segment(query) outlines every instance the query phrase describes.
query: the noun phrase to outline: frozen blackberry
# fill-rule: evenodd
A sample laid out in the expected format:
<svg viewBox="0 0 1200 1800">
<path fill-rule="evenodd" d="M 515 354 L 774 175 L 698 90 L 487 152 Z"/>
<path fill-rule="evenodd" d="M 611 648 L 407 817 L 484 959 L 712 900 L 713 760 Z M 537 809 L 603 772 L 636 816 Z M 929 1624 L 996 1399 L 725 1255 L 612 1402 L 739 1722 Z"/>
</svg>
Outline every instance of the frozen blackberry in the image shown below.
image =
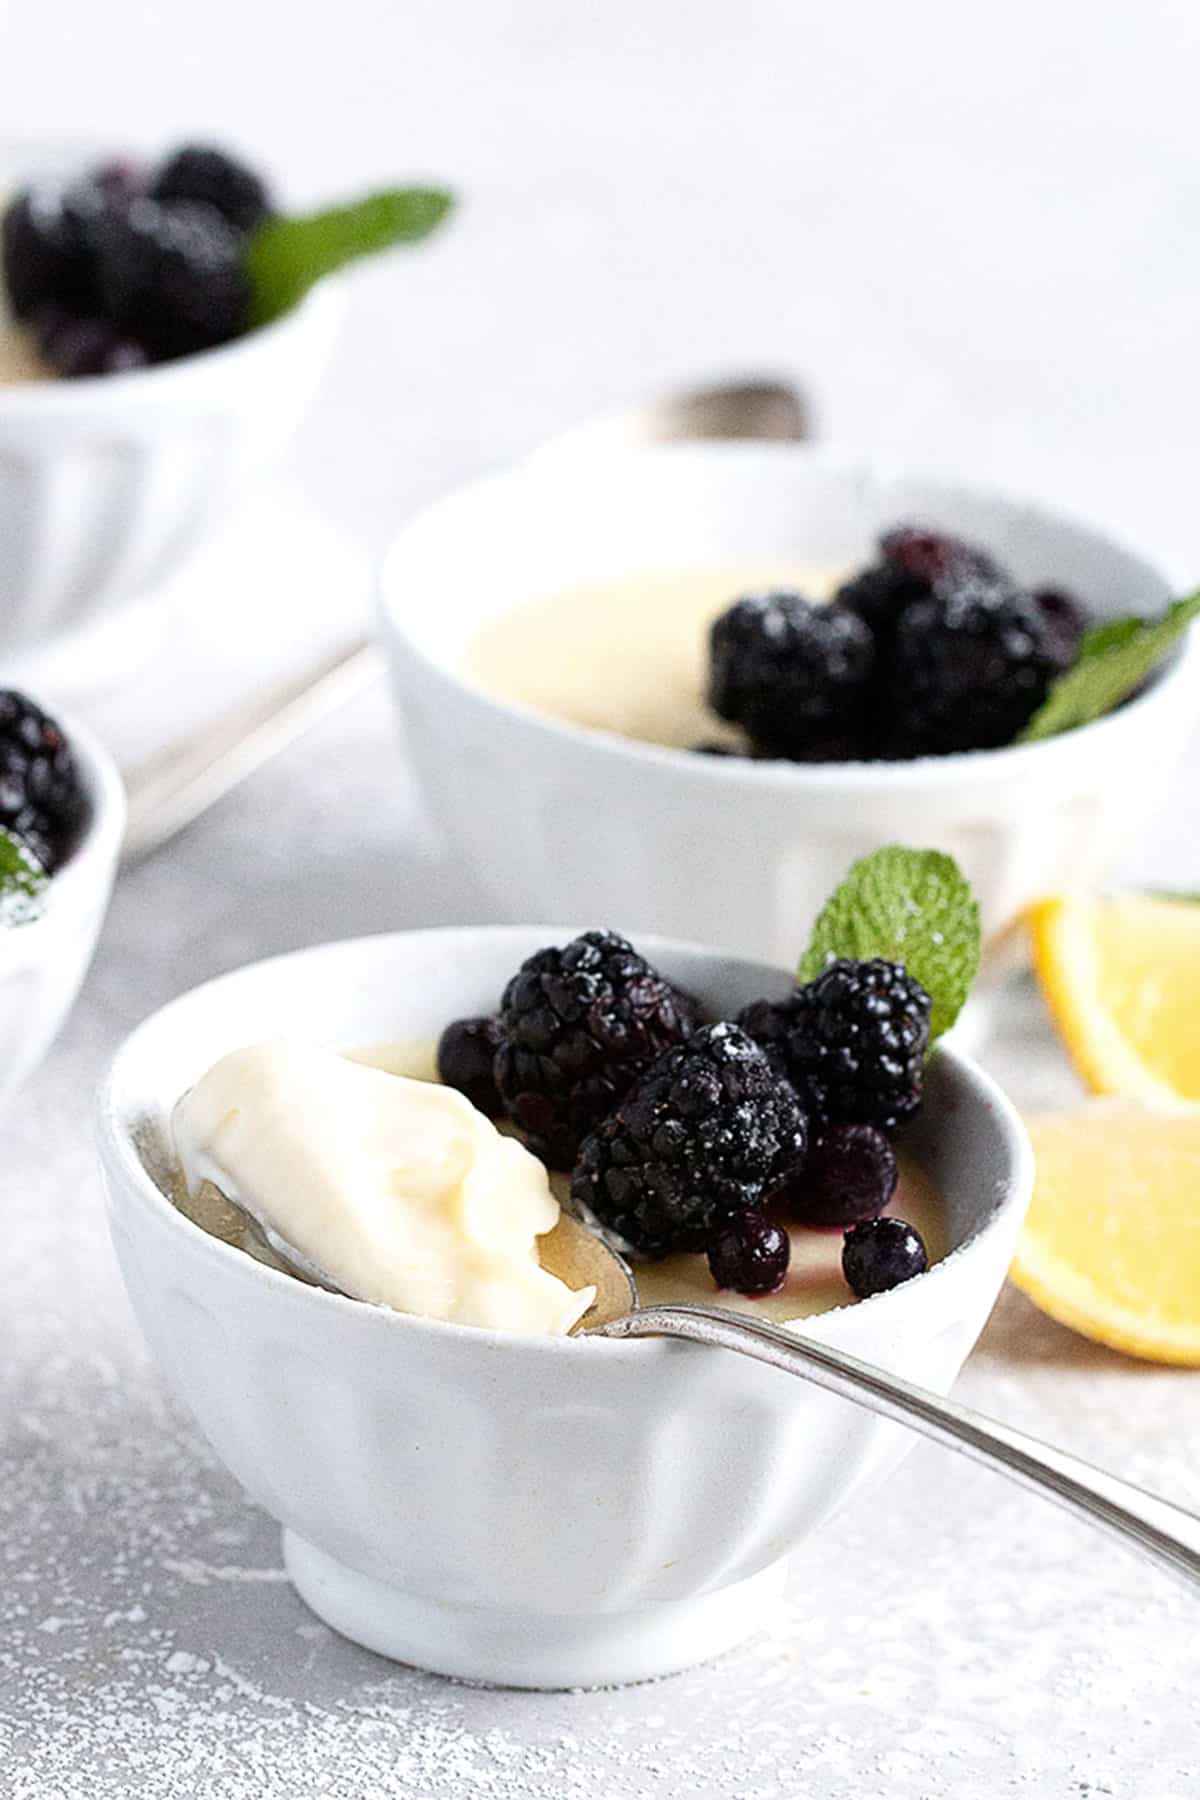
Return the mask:
<svg viewBox="0 0 1200 1800">
<path fill-rule="evenodd" d="M 804 1159 L 808 1123 L 796 1095 L 749 1036 L 736 1025 L 724 1022 L 697 1029 L 688 1041 L 660 1057 L 583 1144 L 570 1188 L 574 1202 L 643 1258 L 656 1259 L 676 1251 L 700 1251 L 786 1179 Z"/>
<path fill-rule="evenodd" d="M 97 240 L 112 206 L 107 191 L 93 181 L 71 183 L 44 182 L 20 191 L 6 208 L 0 228 L 0 262 L 12 312 L 20 320 L 28 317 L 49 301 L 82 315 L 97 311 Z"/>
<path fill-rule="evenodd" d="M 841 586 L 834 597 L 835 606 L 854 612 L 887 643 L 901 614 L 913 601 L 928 597 L 938 583 L 973 576 L 992 582 L 1003 580 L 1002 571 L 990 556 L 961 540 L 917 526 L 902 525 L 882 535 L 878 542 L 879 558 Z"/>
<path fill-rule="evenodd" d="M 859 1123 L 825 1123 L 815 1130 L 803 1170 L 776 1196 L 799 1222 L 812 1227 L 844 1227 L 877 1217 L 891 1201 L 898 1180 L 896 1155 L 887 1137 L 876 1126 Z"/>
<path fill-rule="evenodd" d="M 1047 587 L 1035 591 L 1033 597 L 1035 603 L 1048 627 L 1060 666 L 1060 672 L 1064 672 L 1076 661 L 1089 620 L 1087 610 L 1075 596 L 1061 588 Z"/>
<path fill-rule="evenodd" d="M 944 581 L 956 582 L 973 577 L 995 583 L 1006 583 L 1008 578 L 1004 570 L 988 553 L 954 536 L 917 525 L 905 524 L 884 533 L 879 540 L 880 557 L 885 565 L 904 575 L 926 593 Z"/>
<path fill-rule="evenodd" d="M 177 150 L 162 164 L 149 189 L 151 198 L 162 202 L 199 201 L 215 208 L 235 231 L 246 235 L 271 215 L 273 208 L 266 185 L 254 171 L 219 149 L 208 145 L 188 145 Z"/>
<path fill-rule="evenodd" d="M 718 1232 L 708 1247 L 708 1261 L 711 1274 L 717 1287 L 756 1297 L 777 1292 L 785 1282 L 790 1258 L 790 1242 L 786 1230 L 764 1213 L 749 1209 Z"/>
<path fill-rule="evenodd" d="M 144 366 L 148 360 L 144 347 L 132 339 L 121 337 L 105 320 L 71 314 L 51 303 L 38 309 L 30 321 L 40 353 L 56 372 L 65 378 L 117 372 Z"/>
<path fill-rule="evenodd" d="M 892 703 L 898 741 L 907 755 L 935 755 L 1010 745 L 1044 700 L 1051 682 L 1063 666 L 1053 626 L 1031 596 L 972 577 L 942 588 L 907 607 L 897 625 L 894 649 Z"/>
<path fill-rule="evenodd" d="M 800 760 L 840 758 L 853 752 L 865 721 L 874 659 L 874 640 L 870 631 L 853 612 L 814 605 L 795 593 L 774 593 L 740 599 L 713 623 L 710 641 L 710 703 L 718 715 L 743 727 L 757 750 L 778 757 Z"/>
<path fill-rule="evenodd" d="M 888 1133 L 917 1112 L 922 1098 L 923 1071 L 929 1040 L 931 1001 L 925 989 L 898 964 L 880 959 L 865 961 L 838 960 L 781 1002 L 758 1001 L 739 1014 L 739 1022 L 796 1088 L 815 1120 L 871 1124 Z"/>
<path fill-rule="evenodd" d="M 508 1113 L 527 1135 L 531 1148 L 553 1167 L 571 1168 L 584 1137 L 618 1104 L 636 1079 L 661 1053 L 688 1038 L 698 1022 L 695 1002 L 658 974 L 625 939 L 607 930 L 585 933 L 563 948 L 549 947 L 529 958 L 509 983 L 503 997 L 500 1018 L 501 1040 L 495 1061 L 495 1082 Z"/>
<path fill-rule="evenodd" d="M 109 211 L 99 233 L 98 278 L 103 312 L 118 333 L 143 343 L 156 361 L 181 356 L 230 340 L 246 326 L 250 287 L 242 262 L 242 238 L 210 205 L 180 201 L 169 206 L 141 196 L 123 210 Z"/>
<path fill-rule="evenodd" d="M 0 690 L 0 825 L 24 842 L 47 871 L 52 873 L 69 853 L 82 823 L 86 807 L 85 796 L 69 744 L 59 726 L 28 698 L 13 690 Z"/>
<path fill-rule="evenodd" d="M 854 1293 L 861 1298 L 888 1291 L 924 1272 L 928 1266 L 927 1252 L 919 1233 L 905 1221 L 890 1216 L 855 1225 L 846 1233 L 843 1246 L 842 1265 L 845 1278 Z"/>
<path fill-rule="evenodd" d="M 444 1084 L 461 1092 L 481 1111 L 491 1118 L 500 1116 L 505 1108 L 495 1084 L 494 1063 L 500 1040 L 499 1020 L 493 1016 L 454 1021 L 445 1028 L 439 1041 L 437 1053 L 438 1074 Z"/>
</svg>

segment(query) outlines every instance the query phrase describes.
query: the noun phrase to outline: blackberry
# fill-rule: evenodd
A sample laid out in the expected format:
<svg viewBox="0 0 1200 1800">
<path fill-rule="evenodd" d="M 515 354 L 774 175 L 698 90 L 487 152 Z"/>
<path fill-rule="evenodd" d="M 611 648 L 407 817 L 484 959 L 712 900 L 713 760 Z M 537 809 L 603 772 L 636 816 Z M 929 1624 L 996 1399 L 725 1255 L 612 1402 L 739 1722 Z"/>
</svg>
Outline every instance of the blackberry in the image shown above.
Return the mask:
<svg viewBox="0 0 1200 1800">
<path fill-rule="evenodd" d="M 890 1216 L 855 1225 L 845 1235 L 842 1257 L 843 1273 L 848 1284 L 858 1297 L 863 1298 L 887 1291 L 924 1272 L 928 1266 L 927 1252 L 919 1233 L 905 1221 Z"/>
<path fill-rule="evenodd" d="M 936 755 L 1009 745 L 1041 704 L 1062 665 L 1054 628 L 1031 596 L 972 577 L 942 588 L 909 606 L 898 621 L 895 637 L 892 702 L 899 743 L 909 755 Z"/>
<path fill-rule="evenodd" d="M 924 1065 L 929 1039 L 931 1000 L 923 987 L 898 964 L 878 959 L 869 961 L 838 960 L 781 1002 L 756 1002 L 739 1016 L 739 1024 L 761 1045 L 779 1071 L 791 1081 L 815 1118 L 823 1121 L 869 1124 L 889 1133 L 914 1115 L 921 1103 Z"/>
<path fill-rule="evenodd" d="M 37 310 L 31 322 L 40 352 L 54 370 L 64 378 L 118 372 L 144 366 L 148 359 L 144 348 L 134 340 L 121 337 L 102 319 L 74 315 L 51 303 Z"/>
<path fill-rule="evenodd" d="M 887 636 L 905 607 L 928 591 L 924 584 L 914 580 L 903 571 L 885 563 L 870 564 L 839 587 L 833 598 L 833 605 L 840 610 L 846 610 L 858 617 L 879 638 Z"/>
<path fill-rule="evenodd" d="M 97 242 L 112 206 L 108 192 L 95 182 L 83 181 L 70 184 L 45 181 L 18 192 L 5 210 L 0 228 L 0 263 L 12 313 L 22 320 L 50 301 L 78 313 L 91 313 L 97 309 Z"/>
<path fill-rule="evenodd" d="M 246 235 L 269 217 L 274 210 L 266 185 L 254 171 L 219 149 L 205 145 L 188 145 L 176 150 L 163 164 L 153 179 L 149 192 L 152 199 L 163 202 L 200 201 L 216 209 L 233 229 Z"/>
<path fill-rule="evenodd" d="M 1075 596 L 1061 588 L 1047 587 L 1034 591 L 1033 598 L 1049 630 L 1062 672 L 1071 666 L 1077 658 L 1089 620 L 1087 610 Z"/>
<path fill-rule="evenodd" d="M 85 796 L 69 744 L 59 726 L 28 698 L 14 690 L 0 690 L 0 825 L 22 840 L 50 874 L 60 865 L 72 847 L 86 812 Z"/>
<path fill-rule="evenodd" d="M 744 727 L 757 750 L 792 760 L 827 760 L 853 754 L 865 722 L 874 660 L 874 640 L 870 631 L 853 612 L 814 605 L 796 593 L 774 593 L 740 599 L 713 623 L 710 642 L 710 703 L 719 716 Z"/>
<path fill-rule="evenodd" d="M 716 1234 L 708 1248 L 708 1261 L 710 1270 L 717 1287 L 755 1297 L 777 1292 L 785 1281 L 790 1259 L 790 1241 L 786 1231 L 766 1214 L 751 1210 L 745 1212 Z"/>
<path fill-rule="evenodd" d="M 695 1002 L 658 974 L 622 937 L 606 930 L 585 933 L 563 948 L 546 948 L 529 958 L 505 988 L 500 1015 L 501 1040 L 495 1059 L 495 1084 L 510 1115 L 528 1137 L 531 1148 L 553 1167 L 571 1168 L 582 1141 L 619 1102 L 640 1074 L 664 1051 L 688 1038 L 698 1022 Z"/>
<path fill-rule="evenodd" d="M 206 349 L 235 337 L 246 325 L 250 289 L 242 261 L 242 239 L 213 208 L 202 203 L 180 201 L 169 206 L 138 196 L 125 209 L 108 212 L 99 233 L 98 278 L 103 312 L 118 332 L 142 342 L 157 361 Z"/>
<path fill-rule="evenodd" d="M 885 565 L 904 575 L 926 593 L 945 581 L 954 583 L 970 578 L 1001 584 L 1007 581 L 1006 573 L 988 553 L 956 537 L 917 525 L 905 524 L 884 533 L 879 540 L 880 557 Z"/>
<path fill-rule="evenodd" d="M 808 1123 L 796 1095 L 749 1036 L 734 1024 L 724 1022 L 698 1029 L 687 1042 L 662 1055 L 583 1144 L 570 1188 L 576 1205 L 629 1246 L 635 1255 L 653 1260 L 676 1251 L 700 1251 L 783 1182 L 804 1160 Z"/>
<path fill-rule="evenodd" d="M 494 1063 L 500 1040 L 499 1020 L 491 1016 L 454 1021 L 445 1028 L 439 1041 L 437 1053 L 438 1074 L 444 1084 L 461 1092 L 481 1111 L 491 1118 L 499 1117 L 505 1109 L 495 1084 Z"/>
<path fill-rule="evenodd" d="M 895 1190 L 898 1174 L 895 1152 L 886 1136 L 875 1126 L 858 1123 L 827 1123 L 815 1130 L 804 1169 L 777 1196 L 799 1222 L 812 1227 L 844 1227 L 877 1217 L 889 1203 Z"/>
<path fill-rule="evenodd" d="M 834 597 L 834 605 L 854 612 L 882 639 L 888 640 L 901 614 L 913 601 L 928 597 L 937 584 L 973 576 L 992 583 L 1005 579 L 999 565 L 984 552 L 956 538 L 914 525 L 901 525 L 883 534 L 878 541 L 879 558 L 841 586 Z"/>
</svg>

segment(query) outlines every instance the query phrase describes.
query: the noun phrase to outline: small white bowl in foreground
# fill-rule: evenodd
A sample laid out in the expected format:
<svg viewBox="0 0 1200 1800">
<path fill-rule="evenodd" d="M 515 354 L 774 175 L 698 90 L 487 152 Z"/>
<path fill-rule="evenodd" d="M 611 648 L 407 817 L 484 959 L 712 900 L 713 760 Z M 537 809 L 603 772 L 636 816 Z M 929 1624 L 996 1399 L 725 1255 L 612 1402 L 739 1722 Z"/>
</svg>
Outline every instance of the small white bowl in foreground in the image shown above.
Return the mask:
<svg viewBox="0 0 1200 1800">
<path fill-rule="evenodd" d="M 1076 592 L 1101 616 L 1160 610 L 1173 591 L 1161 569 L 1101 531 L 1003 495 L 884 469 L 793 444 L 706 443 L 649 449 L 559 465 L 549 457 L 468 488 L 421 513 L 398 533 L 382 569 L 382 630 L 412 756 L 432 811 L 504 917 L 585 917 L 795 963 L 816 912 L 855 858 L 889 842 L 941 848 L 956 856 L 980 898 L 986 937 L 995 939 L 1041 894 L 1100 879 L 1147 816 L 1177 761 L 1200 703 L 1200 633 L 1144 695 L 1101 722 L 1038 744 L 897 763 L 800 764 L 698 756 L 574 726 L 490 695 L 459 673 L 465 648 L 483 623 L 538 595 L 629 573 L 781 558 L 838 569 L 866 562 L 878 532 L 899 521 L 918 520 L 980 542 L 1029 584 L 1059 584 Z"/>
<path fill-rule="evenodd" d="M 47 886 L 42 915 L 29 924 L 0 929 L 0 1106 L 38 1066 L 64 1023 L 90 965 L 109 900 L 124 831 L 125 801 L 120 777 L 110 756 L 88 730 L 55 712 L 70 743 L 88 799 L 88 817 L 75 849 Z"/>
<path fill-rule="evenodd" d="M 163 1371 L 246 1490 L 283 1524 L 286 1565 L 303 1598 L 341 1632 L 382 1653 L 453 1676 L 535 1688 L 606 1684 L 662 1674 L 714 1656 L 766 1623 L 783 1578 L 783 1558 L 864 1482 L 892 1467 L 910 1441 L 901 1429 L 770 1368 L 699 1345 L 522 1336 L 402 1316 L 307 1287 L 203 1232 L 163 1197 L 142 1160 L 161 1155 L 174 1102 L 226 1050 L 274 1034 L 294 1034 L 341 1048 L 434 1038 L 450 1018 L 492 1010 L 505 980 L 532 950 L 574 935 L 569 927 L 426 930 L 329 945 L 248 967 L 196 989 L 154 1015 L 125 1042 L 101 1098 L 99 1134 L 114 1243 L 137 1316 Z M 1005 1273 L 1032 1184 L 1029 1142 L 1009 1103 L 968 1059 L 944 1046 L 931 1061 L 926 1108 L 910 1143 L 944 1198 L 951 1254 L 925 1275 L 890 1293 L 804 1321 L 804 1331 L 945 1393 L 983 1326 Z M 640 947 L 719 1017 L 788 986 L 786 973 L 688 946 L 643 940 Z"/>
</svg>

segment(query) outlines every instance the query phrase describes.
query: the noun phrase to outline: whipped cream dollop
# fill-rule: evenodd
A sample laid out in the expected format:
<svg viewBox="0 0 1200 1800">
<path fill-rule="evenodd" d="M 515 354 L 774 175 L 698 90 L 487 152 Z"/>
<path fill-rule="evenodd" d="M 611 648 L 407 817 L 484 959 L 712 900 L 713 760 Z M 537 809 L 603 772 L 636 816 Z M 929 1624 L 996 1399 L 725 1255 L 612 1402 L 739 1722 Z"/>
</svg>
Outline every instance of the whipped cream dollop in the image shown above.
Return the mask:
<svg viewBox="0 0 1200 1800">
<path fill-rule="evenodd" d="M 565 1334 L 588 1309 L 594 1289 L 573 1290 L 539 1265 L 537 1239 L 556 1225 L 560 1210 L 542 1163 L 453 1089 L 384 1072 L 301 1042 L 273 1041 L 242 1048 L 223 1057 L 178 1103 L 172 1120 L 176 1150 L 190 1192 L 207 1180 L 276 1232 L 353 1297 L 429 1318 L 532 1333 Z"/>
</svg>

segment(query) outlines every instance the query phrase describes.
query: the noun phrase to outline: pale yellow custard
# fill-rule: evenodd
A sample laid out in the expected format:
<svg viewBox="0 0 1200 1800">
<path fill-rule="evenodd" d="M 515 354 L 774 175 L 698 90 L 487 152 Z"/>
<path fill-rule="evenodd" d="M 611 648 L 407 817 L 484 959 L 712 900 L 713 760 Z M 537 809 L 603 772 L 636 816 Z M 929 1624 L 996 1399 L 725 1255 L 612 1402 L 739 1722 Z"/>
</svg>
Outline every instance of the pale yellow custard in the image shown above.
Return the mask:
<svg viewBox="0 0 1200 1800">
<path fill-rule="evenodd" d="M 702 740 L 736 741 L 736 735 L 710 712 L 705 701 L 709 630 L 715 618 L 742 595 L 792 589 L 815 601 L 827 598 L 843 577 L 843 571 L 783 558 L 683 569 L 661 569 L 629 574 L 535 597 L 488 622 L 468 643 L 461 667 L 464 675 L 492 694 L 578 725 L 612 732 L 637 740 L 685 749 Z"/>
<path fill-rule="evenodd" d="M 842 1231 L 794 1226 L 790 1229 L 791 1255 L 786 1283 L 777 1294 L 756 1298 L 716 1289 L 705 1255 L 676 1255 L 655 1263 L 637 1262 L 633 1268 L 642 1304 L 677 1302 L 715 1303 L 779 1322 L 806 1317 L 856 1302 L 841 1273 Z M 931 1266 L 944 1258 L 949 1249 L 944 1208 L 933 1184 L 911 1157 L 899 1153 L 900 1180 L 886 1214 L 904 1219 L 918 1231 L 925 1245 Z M 353 1053 L 356 1060 L 419 1080 L 436 1081 L 436 1045 L 398 1044 L 368 1047 Z M 550 1186 L 561 1206 L 570 1211 L 570 1175 L 553 1171 Z"/>
<path fill-rule="evenodd" d="M 778 1322 L 796 1320 L 857 1302 L 841 1273 L 842 1231 L 791 1226 L 791 1261 L 784 1286 L 775 1294 L 755 1298 L 716 1288 L 705 1255 L 676 1255 L 655 1263 L 637 1261 L 633 1266 L 641 1303 L 714 1303 Z M 237 1208 L 230 1205 L 212 1178 L 187 1181 L 177 1164 L 156 1175 L 168 1197 L 193 1223 L 270 1266 L 295 1274 L 278 1260 L 261 1235 Z M 931 1267 L 948 1253 L 945 1212 L 933 1184 L 912 1158 L 900 1153 L 900 1181 L 887 1213 L 913 1224 L 925 1244 Z M 348 1054 L 349 1060 L 415 1081 L 437 1083 L 436 1044 L 407 1042 L 366 1047 Z M 563 1172 L 551 1172 L 549 1186 L 555 1201 L 570 1211 L 570 1176 Z M 500 1131 L 515 1134 L 510 1127 L 498 1121 Z"/>
<path fill-rule="evenodd" d="M 40 357 L 31 334 L 24 327 L 0 320 L 0 385 L 18 385 L 54 379 L 54 372 Z"/>
</svg>

